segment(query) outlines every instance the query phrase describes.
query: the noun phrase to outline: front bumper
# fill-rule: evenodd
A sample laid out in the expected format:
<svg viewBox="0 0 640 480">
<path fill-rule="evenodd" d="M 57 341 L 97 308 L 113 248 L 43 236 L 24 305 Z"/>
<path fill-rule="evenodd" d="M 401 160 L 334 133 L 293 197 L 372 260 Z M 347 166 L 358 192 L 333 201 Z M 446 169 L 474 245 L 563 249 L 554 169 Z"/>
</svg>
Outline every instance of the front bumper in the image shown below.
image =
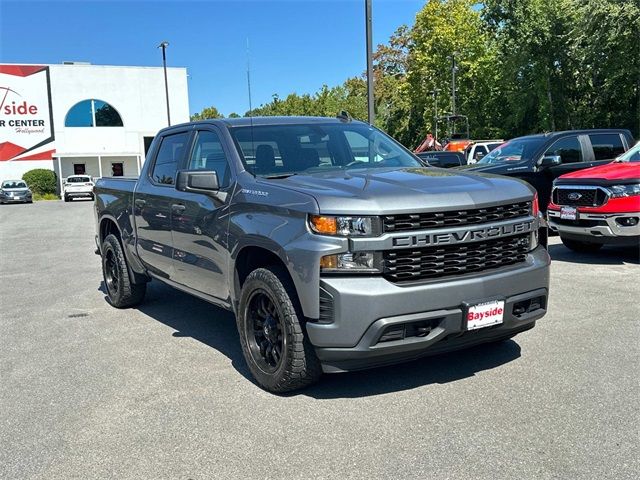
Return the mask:
<svg viewBox="0 0 640 480">
<path fill-rule="evenodd" d="M 0 203 L 18 203 L 31 202 L 32 200 L 32 195 L 26 195 L 22 196 L 16 196 L 8 197 L 4 196 L 0 197 Z"/>
<path fill-rule="evenodd" d="M 560 211 L 554 210 L 547 210 L 549 227 L 554 231 L 572 238 L 581 237 L 599 243 L 619 243 L 614 240 L 620 237 L 624 237 L 622 240 L 634 241 L 633 237 L 640 237 L 640 222 L 632 226 L 624 226 L 619 223 L 619 219 L 630 218 L 640 218 L 640 212 L 630 213 L 579 213 L 579 219 L 575 221 L 568 221 L 560 219 Z"/>
<path fill-rule="evenodd" d="M 306 327 L 308 336 L 326 372 L 348 371 L 394 363 L 511 336 L 532 327 L 546 312 L 548 292 L 550 259 L 546 249 L 539 247 L 528 255 L 526 263 L 489 273 L 485 272 L 463 278 L 434 281 L 407 286 L 392 283 L 381 277 L 323 277 L 321 282 L 322 296 L 325 308 L 330 308 L 332 321 L 309 322 Z M 465 302 L 473 303 L 496 298 L 505 298 L 505 311 L 503 324 L 467 333 L 463 312 Z M 380 341 L 390 327 L 405 325 L 407 330 L 415 325 L 427 326 L 423 336 L 408 336 L 398 340 Z M 533 304 L 530 299 L 535 299 L 538 308 L 521 312 L 523 305 Z"/>
</svg>

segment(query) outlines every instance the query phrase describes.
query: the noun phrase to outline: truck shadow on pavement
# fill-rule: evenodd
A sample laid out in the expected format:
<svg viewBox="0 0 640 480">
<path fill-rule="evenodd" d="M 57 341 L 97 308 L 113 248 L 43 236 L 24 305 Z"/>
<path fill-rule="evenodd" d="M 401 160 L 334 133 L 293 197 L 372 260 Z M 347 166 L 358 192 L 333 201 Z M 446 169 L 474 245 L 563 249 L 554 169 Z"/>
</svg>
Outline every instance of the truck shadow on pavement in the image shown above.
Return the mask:
<svg viewBox="0 0 640 480">
<path fill-rule="evenodd" d="M 512 340 L 479 346 L 457 352 L 428 357 L 396 365 L 340 374 L 324 375 L 319 383 L 301 391 L 282 396 L 292 396 L 303 395 L 319 399 L 362 397 L 413 389 L 431 384 L 442 384 L 474 376 L 478 372 L 495 368 L 508 363 L 520 357 L 520 346 Z M 165 285 L 154 280 L 148 286 L 146 300 L 136 308 L 143 313 L 175 330 L 173 337 L 190 337 L 215 349 L 229 358 L 234 368 L 249 381 L 254 382 L 242 354 L 234 315 L 230 312 Z M 105 294 L 104 282 L 98 289 Z"/>
<path fill-rule="evenodd" d="M 636 264 L 640 264 L 640 249 L 632 247 L 618 247 L 606 246 L 594 253 L 581 253 L 573 251 L 561 244 L 549 244 L 548 249 L 549 253 L 553 261 L 559 261 L 573 263 L 600 265 L 623 265 L 627 263 Z"/>
</svg>

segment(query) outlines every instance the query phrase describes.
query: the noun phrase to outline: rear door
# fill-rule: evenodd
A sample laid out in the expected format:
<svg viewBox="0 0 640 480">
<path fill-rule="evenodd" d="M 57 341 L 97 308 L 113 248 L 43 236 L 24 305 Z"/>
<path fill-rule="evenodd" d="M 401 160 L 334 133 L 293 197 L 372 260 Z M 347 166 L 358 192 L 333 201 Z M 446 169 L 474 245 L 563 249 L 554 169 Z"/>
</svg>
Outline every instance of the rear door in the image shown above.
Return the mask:
<svg viewBox="0 0 640 480">
<path fill-rule="evenodd" d="M 172 222 L 175 268 L 175 281 L 190 288 L 225 301 L 229 296 L 228 262 L 229 258 L 227 241 L 228 221 L 228 207 L 234 184 L 229 158 L 229 147 L 226 143 L 218 127 L 209 126 L 196 132 L 190 154 L 185 168 L 192 171 L 203 170 L 216 171 L 220 188 L 218 192 L 206 194 L 202 193 L 174 191 L 174 198 L 172 204 Z"/>
<path fill-rule="evenodd" d="M 134 212 L 137 236 L 137 249 L 139 257 L 150 271 L 164 278 L 173 279 L 174 270 L 173 265 L 173 244 L 171 226 L 171 211 L 177 191 L 175 187 L 175 177 L 177 172 L 182 166 L 185 160 L 190 137 L 190 130 L 183 130 L 161 137 L 159 146 L 148 161 L 152 162 L 149 167 L 146 174 L 140 177 L 134 196 Z"/>
<path fill-rule="evenodd" d="M 611 162 L 618 156 L 626 151 L 625 143 L 621 134 L 613 132 L 614 133 L 594 133 L 588 135 L 588 147 L 590 150 L 588 153 L 593 156 L 590 159 L 590 166 L 594 166 L 606 164 Z"/>
</svg>

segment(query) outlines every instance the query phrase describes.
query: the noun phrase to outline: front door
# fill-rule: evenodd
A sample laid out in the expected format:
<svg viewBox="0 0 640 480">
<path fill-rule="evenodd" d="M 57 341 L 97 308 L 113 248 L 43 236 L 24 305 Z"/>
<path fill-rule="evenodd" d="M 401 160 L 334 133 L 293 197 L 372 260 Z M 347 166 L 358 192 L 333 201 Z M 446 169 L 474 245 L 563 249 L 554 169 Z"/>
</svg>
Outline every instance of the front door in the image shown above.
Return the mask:
<svg viewBox="0 0 640 480">
<path fill-rule="evenodd" d="M 173 244 L 171 228 L 171 210 L 176 196 L 175 181 L 177 170 L 181 167 L 185 157 L 190 135 L 190 131 L 183 131 L 163 137 L 150 166 L 150 174 L 141 176 L 138 182 L 138 186 L 134 198 L 134 212 L 136 225 L 138 254 L 140 258 L 149 270 L 155 274 L 173 280 Z"/>
<path fill-rule="evenodd" d="M 229 296 L 229 283 L 227 275 L 229 257 L 227 243 L 228 217 L 227 211 L 234 184 L 223 139 L 214 126 L 210 129 L 197 131 L 187 166 L 187 170 L 201 170 L 216 171 L 220 188 L 216 194 L 207 194 L 177 191 L 172 213 L 172 225 L 174 248 L 175 270 L 174 279 L 179 283 L 193 289 L 225 301 Z"/>
<path fill-rule="evenodd" d="M 537 184 L 534 185 L 538 191 L 540 207 L 545 212 L 549 202 L 552 188 L 553 180 L 563 174 L 585 168 L 589 166 L 585 161 L 585 150 L 583 145 L 584 140 L 575 135 L 559 138 L 546 150 L 543 156 L 553 156 L 558 155 L 561 159 L 561 164 L 546 169 L 533 176 Z"/>
</svg>

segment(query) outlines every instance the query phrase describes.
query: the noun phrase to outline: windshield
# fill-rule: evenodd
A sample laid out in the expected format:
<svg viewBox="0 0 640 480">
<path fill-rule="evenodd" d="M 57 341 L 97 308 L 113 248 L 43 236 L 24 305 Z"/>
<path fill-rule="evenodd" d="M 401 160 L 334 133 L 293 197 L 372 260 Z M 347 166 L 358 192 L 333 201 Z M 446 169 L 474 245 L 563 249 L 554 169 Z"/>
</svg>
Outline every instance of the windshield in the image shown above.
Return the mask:
<svg viewBox="0 0 640 480">
<path fill-rule="evenodd" d="M 481 164 L 495 164 L 509 162 L 517 162 L 532 158 L 534 153 L 544 141 L 543 137 L 524 138 L 515 139 L 502 144 L 493 150 L 476 163 Z"/>
<path fill-rule="evenodd" d="M 84 177 L 68 177 L 66 181 L 68 183 L 87 183 L 91 182 L 91 178 L 90 177 L 86 177 L 82 176 Z"/>
<path fill-rule="evenodd" d="M 27 188 L 26 182 L 22 181 L 4 181 L 1 188 L 6 189 L 23 188 Z"/>
<path fill-rule="evenodd" d="M 619 156 L 617 160 L 627 162 L 640 162 L 640 141 L 637 144 L 625 153 Z"/>
<path fill-rule="evenodd" d="M 305 124 L 231 127 L 230 131 L 242 151 L 245 167 L 255 175 L 267 178 L 288 176 L 299 173 L 315 173 L 347 169 L 397 167 L 419 167 L 423 166 L 410 152 L 388 136 L 369 125 L 357 123 L 337 124 Z"/>
</svg>

